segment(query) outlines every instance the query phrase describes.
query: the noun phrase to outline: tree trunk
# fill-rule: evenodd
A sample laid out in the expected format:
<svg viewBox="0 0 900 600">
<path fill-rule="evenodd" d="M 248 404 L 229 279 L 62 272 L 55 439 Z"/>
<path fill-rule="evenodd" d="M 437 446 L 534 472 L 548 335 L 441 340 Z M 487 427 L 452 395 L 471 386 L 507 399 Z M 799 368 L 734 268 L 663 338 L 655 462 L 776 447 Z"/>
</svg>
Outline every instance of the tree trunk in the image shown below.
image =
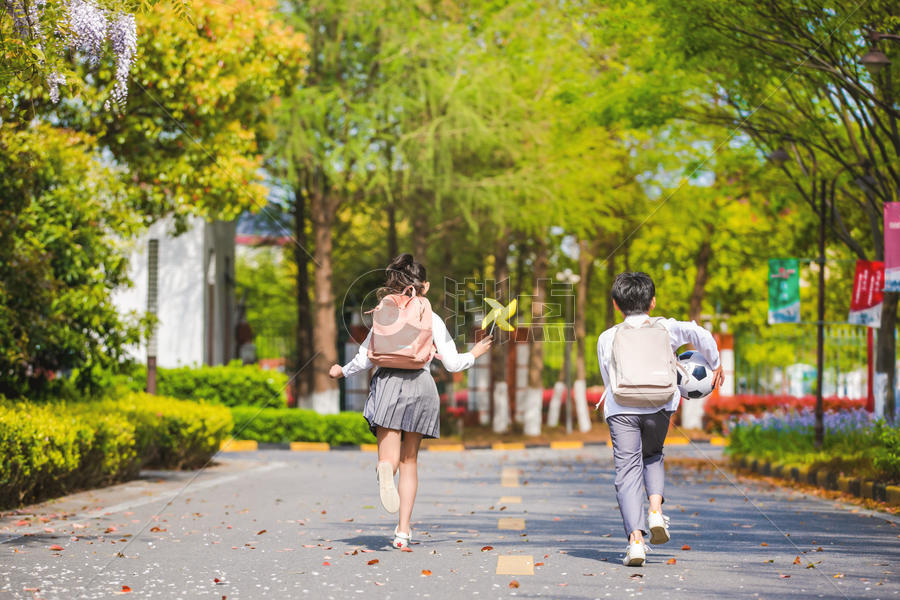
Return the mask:
<svg viewBox="0 0 900 600">
<path fill-rule="evenodd" d="M 708 237 L 706 237 L 703 242 L 696 258 L 696 265 L 697 269 L 693 289 L 690 296 L 689 313 L 689 319 L 699 323 L 701 319 L 703 298 L 705 297 L 705 289 L 709 276 L 709 263 L 712 256 L 712 248 Z M 711 231 L 708 235 L 712 235 Z"/>
<path fill-rule="evenodd" d="M 883 301 L 880 327 L 877 342 L 874 389 L 876 401 L 876 408 L 880 402 L 884 408 L 884 416 L 890 422 L 894 423 L 895 407 L 895 364 L 896 348 L 894 332 L 896 327 L 899 292 L 885 292 Z"/>
<path fill-rule="evenodd" d="M 587 335 L 586 328 L 587 298 L 593 267 L 594 258 L 591 245 L 587 240 L 579 240 L 579 273 L 580 279 L 576 287 L 575 294 L 574 332 L 576 343 L 575 376 L 573 387 L 573 402 L 579 430 L 583 432 L 590 431 L 591 427 L 590 413 L 587 405 L 586 392 L 586 341 Z"/>
<path fill-rule="evenodd" d="M 542 398 L 543 386 L 542 382 L 543 360 L 542 346 L 543 342 L 542 316 L 547 293 L 545 280 L 548 264 L 546 245 L 541 239 L 536 245 L 534 262 L 533 266 L 534 288 L 531 314 L 532 318 L 527 395 L 525 399 L 524 424 L 524 435 L 535 436 L 540 435 L 542 418 Z"/>
<path fill-rule="evenodd" d="M 413 198 L 413 213 L 412 252 L 415 260 L 422 263 L 427 262 L 426 252 L 427 248 L 428 218 L 428 209 L 432 204 L 425 201 L 424 194 L 420 191 L 417 197 Z"/>
<path fill-rule="evenodd" d="M 295 240 L 294 257 L 297 268 L 296 282 L 297 288 L 296 296 L 297 302 L 296 359 L 295 370 L 299 370 L 293 381 L 294 396 L 298 407 L 310 408 L 312 385 L 312 365 L 307 364 L 312 356 L 312 328 L 308 271 L 309 256 L 308 256 L 306 232 L 306 199 L 303 190 L 298 186 L 295 190 L 294 213 L 294 229 L 293 233 Z"/>
<path fill-rule="evenodd" d="M 508 431 L 510 420 L 510 410 L 506 375 L 510 337 L 507 333 L 495 328 L 494 333 L 494 345 L 491 352 L 492 405 L 493 409 L 492 420 L 494 433 L 502 433 Z M 494 259 L 494 273 L 495 289 L 493 294 L 501 303 L 506 304 L 511 301 L 508 263 L 509 247 L 508 237 L 505 231 L 500 234 L 495 246 Z"/>
<path fill-rule="evenodd" d="M 313 382 L 312 409 L 322 414 L 333 414 L 339 412 L 339 390 L 336 382 L 330 378 L 328 373 L 330 366 L 337 362 L 337 328 L 335 316 L 335 304 L 332 286 L 332 230 L 338 203 L 328 196 L 322 186 L 312 195 L 311 212 L 315 242 L 314 260 L 316 264 L 314 275 L 315 288 L 314 292 L 315 304 L 313 339 L 313 348 L 315 355 L 313 361 Z"/>
<path fill-rule="evenodd" d="M 388 227 L 387 238 L 387 257 L 386 264 L 391 262 L 399 253 L 399 249 L 397 233 L 396 218 L 396 207 L 393 200 L 389 200 L 387 204 Z"/>
<path fill-rule="evenodd" d="M 607 289 L 606 290 L 606 310 L 605 321 L 606 329 L 612 328 L 615 324 L 615 310 L 611 294 L 611 287 L 616 276 L 615 257 L 611 251 L 606 262 Z M 615 239 L 612 240 L 611 249 L 615 247 Z"/>
</svg>

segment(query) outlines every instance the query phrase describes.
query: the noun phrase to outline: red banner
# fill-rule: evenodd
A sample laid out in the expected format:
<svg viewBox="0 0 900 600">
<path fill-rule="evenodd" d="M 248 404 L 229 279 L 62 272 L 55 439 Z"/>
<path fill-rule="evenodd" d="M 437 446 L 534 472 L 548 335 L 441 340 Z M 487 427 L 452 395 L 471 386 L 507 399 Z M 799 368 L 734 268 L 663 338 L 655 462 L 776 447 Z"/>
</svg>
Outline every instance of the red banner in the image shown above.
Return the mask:
<svg viewBox="0 0 900 600">
<path fill-rule="evenodd" d="M 857 260 L 856 269 L 849 319 L 850 323 L 865 325 L 876 328 L 880 326 L 881 308 L 883 299 L 884 277 L 884 262 Z"/>
</svg>

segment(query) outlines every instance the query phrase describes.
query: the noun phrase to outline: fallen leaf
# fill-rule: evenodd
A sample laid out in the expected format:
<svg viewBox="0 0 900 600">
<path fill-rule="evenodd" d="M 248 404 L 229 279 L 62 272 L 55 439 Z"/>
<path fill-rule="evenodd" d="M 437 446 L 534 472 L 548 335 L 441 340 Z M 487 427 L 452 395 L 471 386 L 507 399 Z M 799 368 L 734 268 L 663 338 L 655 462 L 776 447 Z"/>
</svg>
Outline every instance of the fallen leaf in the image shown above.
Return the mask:
<svg viewBox="0 0 900 600">
<path fill-rule="evenodd" d="M 630 574 L 630 579 L 634 580 L 641 579 L 643 576 L 643 574 L 639 573 L 635 573 L 631 575 Z"/>
<path fill-rule="evenodd" d="M 367 562 L 367 565 L 372 565 L 377 564 L 380 562 L 379 559 L 372 559 Z"/>
<path fill-rule="evenodd" d="M 51 545 L 49 549 L 53 551 L 63 551 L 64 549 L 62 546 L 58 545 Z"/>
<path fill-rule="evenodd" d="M 765 542 L 762 542 L 760 545 L 761 546 L 766 547 L 769 545 Z"/>
<path fill-rule="evenodd" d="M 21 527 L 22 526 L 26 526 L 31 524 L 31 522 L 27 520 L 20 520 L 15 523 L 15 526 Z"/>
<path fill-rule="evenodd" d="M 218 585 L 224 585 L 224 581 L 223 581 L 218 578 L 214 578 L 214 583 Z"/>
<path fill-rule="evenodd" d="M 22 590 L 28 592 L 38 592 L 41 590 L 38 588 L 32 588 L 26 587 Z"/>
<path fill-rule="evenodd" d="M 841 572 L 834 574 L 833 578 L 842 578 L 844 577 L 843 573 L 839 573 Z"/>
<path fill-rule="evenodd" d="M 384 583 L 376 581 L 372 582 L 377 586 L 381 586 L 385 585 Z"/>
<path fill-rule="evenodd" d="M 267 533 L 267 530 L 263 529 L 263 530 L 258 531 L 256 535 L 261 535 Z"/>
<path fill-rule="evenodd" d="M 121 588 L 121 592 L 124 593 L 128 593 L 132 591 L 132 590 L 129 586 L 125 585 L 124 584 Z"/>
<path fill-rule="evenodd" d="M 167 531 L 166 529 L 158 527 L 159 526 L 155 526 L 150 529 L 150 532 L 163 532 Z"/>
<path fill-rule="evenodd" d="M 401 549 L 401 552 L 412 552 L 411 548 L 405 547 Z"/>
<path fill-rule="evenodd" d="M 789 578 L 792 576 L 788 574 L 779 574 L 779 577 L 782 578 Z"/>
<path fill-rule="evenodd" d="M 670 565 L 674 565 L 677 562 L 675 558 L 671 558 L 669 559 L 668 559 L 666 564 Z"/>
<path fill-rule="evenodd" d="M 484 552 L 493 550 L 493 547 L 489 545 L 488 545 L 481 548 L 481 551 Z"/>
<path fill-rule="evenodd" d="M 519 582 L 515 580 L 511 580 L 513 581 L 510 581 L 509 586 L 511 588 L 519 588 L 520 586 Z"/>
<path fill-rule="evenodd" d="M 321 564 L 324 566 L 330 566 L 331 564 L 330 562 L 326 561 Z"/>
<path fill-rule="evenodd" d="M 433 572 L 427 569 L 423 569 L 421 572 L 421 575 L 424 576 L 431 576 Z"/>
<path fill-rule="evenodd" d="M 796 556 L 796 557 L 793 562 L 793 564 L 801 564 L 801 560 L 799 556 Z"/>
<path fill-rule="evenodd" d="M 682 546 L 681 550 L 686 551 L 687 551 L 691 550 L 691 546 L 690 546 L 686 544 Z"/>
<path fill-rule="evenodd" d="M 533 565 L 536 567 L 540 566 L 544 566 L 544 562 L 537 562 Z"/>
</svg>

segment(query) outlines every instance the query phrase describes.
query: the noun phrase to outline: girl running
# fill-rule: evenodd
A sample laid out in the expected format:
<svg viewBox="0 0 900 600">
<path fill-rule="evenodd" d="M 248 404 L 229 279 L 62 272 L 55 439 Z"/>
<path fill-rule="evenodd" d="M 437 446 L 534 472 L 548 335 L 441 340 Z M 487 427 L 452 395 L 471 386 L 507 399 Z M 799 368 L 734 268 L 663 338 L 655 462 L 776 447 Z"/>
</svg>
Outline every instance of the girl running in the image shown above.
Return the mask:
<svg viewBox="0 0 900 600">
<path fill-rule="evenodd" d="M 398 524 L 394 532 L 393 547 L 399 549 L 407 547 L 411 539 L 411 515 L 417 490 L 417 457 L 422 438 L 438 438 L 440 434 L 438 391 L 429 369 L 436 348 L 438 357 L 449 372 L 461 371 L 472 366 L 476 358 L 491 349 L 491 338 L 487 337 L 476 343 L 470 352 L 458 353 L 443 321 L 433 312 L 425 296 L 430 288 L 425 268 L 407 253 L 397 257 L 388 265 L 385 286 L 379 290 L 380 303 L 374 311 L 373 326 L 355 357 L 346 366 L 332 365 L 330 375 L 334 378 L 345 377 L 374 366 L 378 366 L 371 379 L 369 392 L 363 414 L 377 439 L 378 449 L 377 475 L 382 506 L 390 513 L 399 512 Z M 399 469 L 399 494 L 393 477 Z"/>
</svg>

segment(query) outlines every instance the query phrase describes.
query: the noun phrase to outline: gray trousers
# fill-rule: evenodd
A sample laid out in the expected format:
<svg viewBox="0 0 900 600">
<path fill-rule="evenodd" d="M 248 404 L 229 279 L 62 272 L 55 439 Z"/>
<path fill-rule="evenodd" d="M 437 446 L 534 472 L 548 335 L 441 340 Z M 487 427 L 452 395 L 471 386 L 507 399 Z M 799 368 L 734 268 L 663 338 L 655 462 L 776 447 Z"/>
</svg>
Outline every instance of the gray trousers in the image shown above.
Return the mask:
<svg viewBox="0 0 900 600">
<path fill-rule="evenodd" d="M 615 484 L 617 499 L 623 521 L 626 537 L 633 531 L 640 529 L 646 537 L 645 520 L 643 509 L 644 487 L 648 496 L 655 494 L 663 495 L 665 475 L 664 470 L 663 447 L 668 429 L 671 413 L 664 410 L 651 414 L 620 414 L 611 416 L 607 421 L 610 431 L 616 475 Z"/>
</svg>

